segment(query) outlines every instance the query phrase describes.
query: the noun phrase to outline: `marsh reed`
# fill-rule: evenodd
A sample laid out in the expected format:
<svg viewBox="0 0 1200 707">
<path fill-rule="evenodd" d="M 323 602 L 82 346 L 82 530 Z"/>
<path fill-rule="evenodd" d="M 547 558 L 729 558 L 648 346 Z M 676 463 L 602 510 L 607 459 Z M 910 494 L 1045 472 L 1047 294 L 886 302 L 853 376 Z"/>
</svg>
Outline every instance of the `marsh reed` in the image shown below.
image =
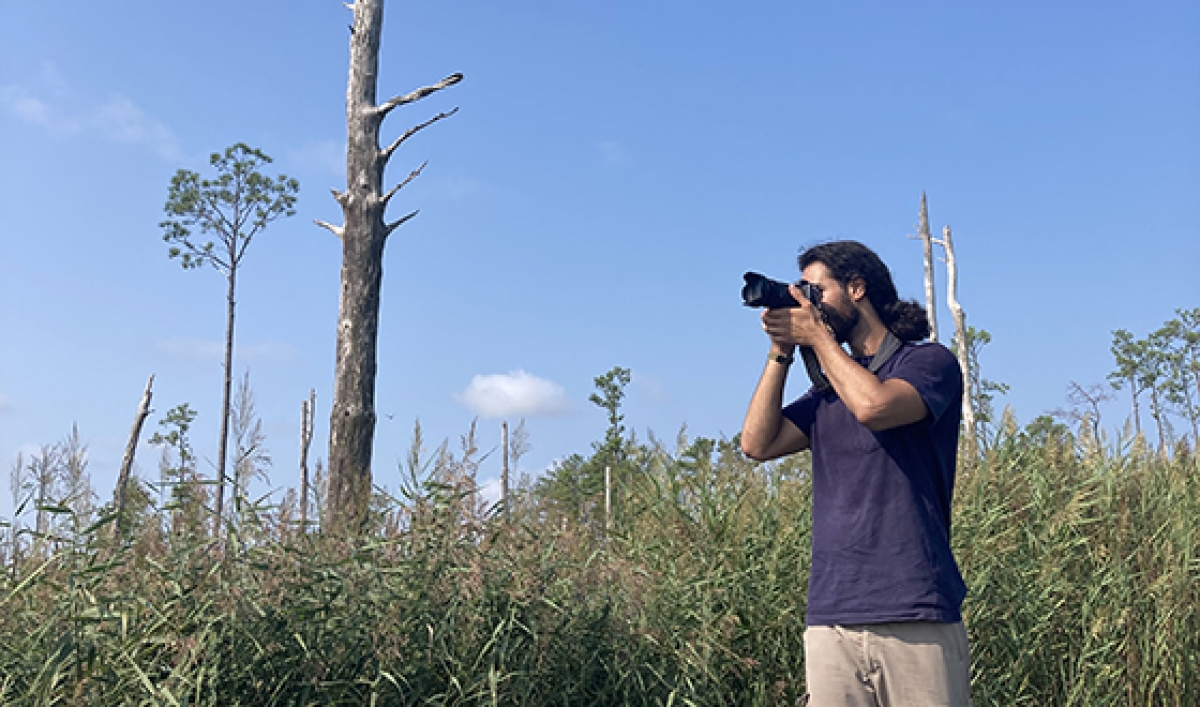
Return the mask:
<svg viewBox="0 0 1200 707">
<path fill-rule="evenodd" d="M 278 509 L 264 509 L 220 547 L 205 535 L 168 532 L 160 522 L 143 522 L 115 546 L 106 519 L 8 561 L 0 589 L 0 705 L 791 705 L 804 690 L 801 646 L 808 561 L 808 483 L 805 457 L 763 466 L 745 459 L 730 442 L 696 439 L 668 452 L 662 445 L 642 445 L 620 494 L 612 529 L 556 515 L 527 488 L 518 492 L 509 518 L 478 505 L 468 487 L 445 472 L 447 456 L 395 497 L 379 495 L 377 532 L 353 542 L 305 531 Z M 965 610 L 972 643 L 976 705 L 1200 705 L 1200 482 L 1195 458 L 1185 449 L 1168 458 L 1132 444 L 1114 452 L 1080 448 L 1067 438 L 1033 439 L 1015 431 L 996 442 L 986 457 L 964 469 L 957 489 L 954 543 L 971 591 Z"/>
</svg>

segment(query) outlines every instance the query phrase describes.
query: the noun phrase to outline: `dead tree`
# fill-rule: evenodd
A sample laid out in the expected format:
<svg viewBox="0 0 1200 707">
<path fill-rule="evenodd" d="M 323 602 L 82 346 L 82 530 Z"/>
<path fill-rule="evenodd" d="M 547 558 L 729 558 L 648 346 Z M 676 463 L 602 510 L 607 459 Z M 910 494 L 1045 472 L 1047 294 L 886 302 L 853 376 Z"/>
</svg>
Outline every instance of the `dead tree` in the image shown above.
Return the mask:
<svg viewBox="0 0 1200 707">
<path fill-rule="evenodd" d="M 459 82 L 463 75 L 455 73 L 437 83 L 377 104 L 376 95 L 384 0 L 359 0 L 346 6 L 353 11 L 347 101 L 347 191 L 332 193 L 342 209 L 344 222 L 340 227 L 321 221 L 315 222 L 341 238 L 343 249 L 335 373 L 328 458 L 330 527 L 337 532 L 359 532 L 365 525 L 372 486 L 371 463 L 376 414 L 374 406 L 378 328 L 384 247 L 389 233 L 418 214 L 415 210 L 390 223 L 384 220 L 387 204 L 396 193 L 420 174 L 424 164 L 412 171 L 405 179 L 384 194 L 383 177 L 388 162 L 400 145 L 420 130 L 455 113 L 457 109 L 444 112 L 407 130 L 383 149 L 379 146 L 380 125 L 391 111 Z"/>
<path fill-rule="evenodd" d="M 308 400 L 302 401 L 301 416 L 301 444 L 299 461 L 301 476 L 300 509 L 300 522 L 301 532 L 307 532 L 309 497 L 309 487 L 308 456 L 312 438 L 315 416 L 315 389 L 310 389 L 310 395 Z"/>
<path fill-rule="evenodd" d="M 954 345 L 962 372 L 964 389 L 962 408 L 962 415 L 967 453 L 973 458 L 978 448 L 976 434 L 976 417 L 971 392 L 971 376 L 969 360 L 969 350 L 965 314 L 957 298 L 957 268 L 950 227 L 945 225 L 942 239 L 933 241 L 944 248 L 947 273 L 947 302 L 955 323 Z"/>
<path fill-rule="evenodd" d="M 930 328 L 930 338 L 933 342 L 938 340 L 938 332 L 936 318 L 936 305 L 934 279 L 933 254 L 933 240 L 929 224 L 926 195 L 924 190 L 921 195 L 918 233 L 918 237 L 923 243 L 924 273 L 925 299 Z"/>
<path fill-rule="evenodd" d="M 122 461 L 114 494 L 114 512 L 115 516 L 114 529 L 114 541 L 120 541 L 122 532 L 123 515 L 126 509 L 127 489 L 138 442 L 143 425 L 150 412 L 154 375 L 152 374 L 149 378 L 135 417 Z"/>
</svg>

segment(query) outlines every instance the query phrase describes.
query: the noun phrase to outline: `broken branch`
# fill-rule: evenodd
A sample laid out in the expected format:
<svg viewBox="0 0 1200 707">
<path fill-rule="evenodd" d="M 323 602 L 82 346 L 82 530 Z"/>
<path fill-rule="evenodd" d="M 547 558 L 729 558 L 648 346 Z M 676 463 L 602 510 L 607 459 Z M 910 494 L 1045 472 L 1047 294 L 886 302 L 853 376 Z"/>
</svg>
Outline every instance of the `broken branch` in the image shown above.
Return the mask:
<svg viewBox="0 0 1200 707">
<path fill-rule="evenodd" d="M 436 84 L 423 87 L 402 96 L 394 97 L 375 109 L 376 114 L 381 118 L 385 116 L 396 107 L 417 101 L 433 93 L 458 83 L 463 79 L 463 74 L 455 73 L 445 78 Z"/>
<path fill-rule="evenodd" d="M 325 228 L 335 234 L 339 239 L 343 239 L 344 227 L 331 224 L 322 220 L 314 219 L 314 223 L 319 226 Z"/>
<path fill-rule="evenodd" d="M 384 196 L 382 200 L 386 205 L 397 192 L 416 178 L 427 165 L 427 161 L 421 164 L 406 177 L 403 181 L 396 185 Z"/>
<path fill-rule="evenodd" d="M 459 109 L 456 107 L 449 111 L 440 113 L 429 120 L 413 127 L 408 130 L 391 143 L 388 147 L 381 151 L 381 155 L 384 160 L 388 160 L 397 148 L 406 140 L 419 131 L 443 119 L 454 115 Z"/>
<path fill-rule="evenodd" d="M 413 218 L 419 213 L 419 210 L 414 210 L 398 220 L 385 226 L 385 237 L 397 228 Z"/>
</svg>

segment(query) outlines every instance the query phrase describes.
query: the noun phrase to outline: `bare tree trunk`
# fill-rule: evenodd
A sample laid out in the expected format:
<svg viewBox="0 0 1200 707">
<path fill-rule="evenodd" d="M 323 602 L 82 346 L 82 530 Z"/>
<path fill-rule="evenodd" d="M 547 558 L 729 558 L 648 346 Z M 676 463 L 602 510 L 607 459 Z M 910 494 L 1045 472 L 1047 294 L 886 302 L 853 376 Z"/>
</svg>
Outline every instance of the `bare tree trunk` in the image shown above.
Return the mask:
<svg viewBox="0 0 1200 707">
<path fill-rule="evenodd" d="M 213 538 L 217 540 L 221 537 L 225 483 L 226 478 L 225 474 L 232 393 L 232 372 L 234 337 L 236 267 L 231 265 L 227 275 L 227 314 L 225 344 L 223 367 L 223 393 L 216 468 L 216 494 L 213 527 Z"/>
<path fill-rule="evenodd" d="M 919 238 L 923 241 L 924 257 L 924 279 L 926 307 L 931 330 L 930 337 L 932 341 L 938 341 L 938 332 L 936 316 L 936 307 L 933 260 L 933 240 L 930 229 L 928 216 L 926 195 L 923 190 L 920 203 L 919 228 Z"/>
<path fill-rule="evenodd" d="M 336 532 L 358 533 L 365 527 L 371 490 L 371 460 L 376 417 L 374 402 L 378 327 L 384 248 L 388 234 L 417 214 L 416 210 L 391 223 L 384 223 L 384 212 L 391 197 L 419 174 L 424 164 L 387 193 L 383 192 L 383 175 L 388 160 L 401 143 L 417 131 L 453 113 L 443 113 L 405 132 L 385 149 L 379 147 L 380 124 L 392 109 L 415 101 L 461 80 L 461 74 L 454 74 L 436 84 L 376 105 L 378 61 L 383 14 L 383 0 L 358 0 L 349 6 L 354 14 L 350 46 L 350 63 L 347 96 L 347 191 L 333 193 L 343 210 L 344 224 L 340 227 L 317 221 L 340 237 L 343 245 L 334 395 L 331 412 L 329 455 L 329 504 L 331 527 Z"/>
<path fill-rule="evenodd" d="M 943 238 L 936 242 L 944 248 L 947 271 L 947 302 L 955 323 L 954 343 L 960 367 L 962 370 L 964 391 L 962 405 L 962 414 L 967 453 L 973 458 L 977 453 L 978 443 L 976 435 L 976 418 L 971 391 L 971 378 L 965 314 L 957 298 L 957 268 L 950 227 L 946 225 L 943 230 Z"/>
<path fill-rule="evenodd" d="M 502 421 L 501 431 L 502 435 L 501 445 L 502 449 L 501 493 L 501 504 L 506 520 L 509 516 L 509 444 L 508 425 L 507 421 Z"/>
<path fill-rule="evenodd" d="M 142 427 L 150 412 L 154 375 L 152 374 L 149 378 L 138 408 L 123 457 L 114 494 L 115 517 L 114 530 L 114 541 L 120 541 L 121 527 L 126 506 L 127 490 L 128 484 Z"/>
<path fill-rule="evenodd" d="M 302 401 L 301 418 L 301 438 L 300 461 L 301 482 L 300 505 L 300 524 L 302 532 L 307 532 L 309 493 L 308 455 L 313 434 L 313 425 L 315 418 L 315 389 L 310 389 L 310 396 L 308 400 Z"/>
</svg>

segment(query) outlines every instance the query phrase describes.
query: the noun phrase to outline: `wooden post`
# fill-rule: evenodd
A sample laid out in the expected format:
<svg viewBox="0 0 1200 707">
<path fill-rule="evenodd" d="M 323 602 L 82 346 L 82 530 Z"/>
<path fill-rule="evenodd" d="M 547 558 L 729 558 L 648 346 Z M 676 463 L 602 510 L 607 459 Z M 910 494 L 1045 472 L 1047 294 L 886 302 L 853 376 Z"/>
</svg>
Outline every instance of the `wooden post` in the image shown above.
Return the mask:
<svg viewBox="0 0 1200 707">
<path fill-rule="evenodd" d="M 114 503 L 115 508 L 114 541 L 119 542 L 121 538 L 121 526 L 126 505 L 128 484 L 142 427 L 150 412 L 154 375 L 152 374 L 149 378 L 136 414 L 124 454 L 117 481 Z"/>
</svg>

